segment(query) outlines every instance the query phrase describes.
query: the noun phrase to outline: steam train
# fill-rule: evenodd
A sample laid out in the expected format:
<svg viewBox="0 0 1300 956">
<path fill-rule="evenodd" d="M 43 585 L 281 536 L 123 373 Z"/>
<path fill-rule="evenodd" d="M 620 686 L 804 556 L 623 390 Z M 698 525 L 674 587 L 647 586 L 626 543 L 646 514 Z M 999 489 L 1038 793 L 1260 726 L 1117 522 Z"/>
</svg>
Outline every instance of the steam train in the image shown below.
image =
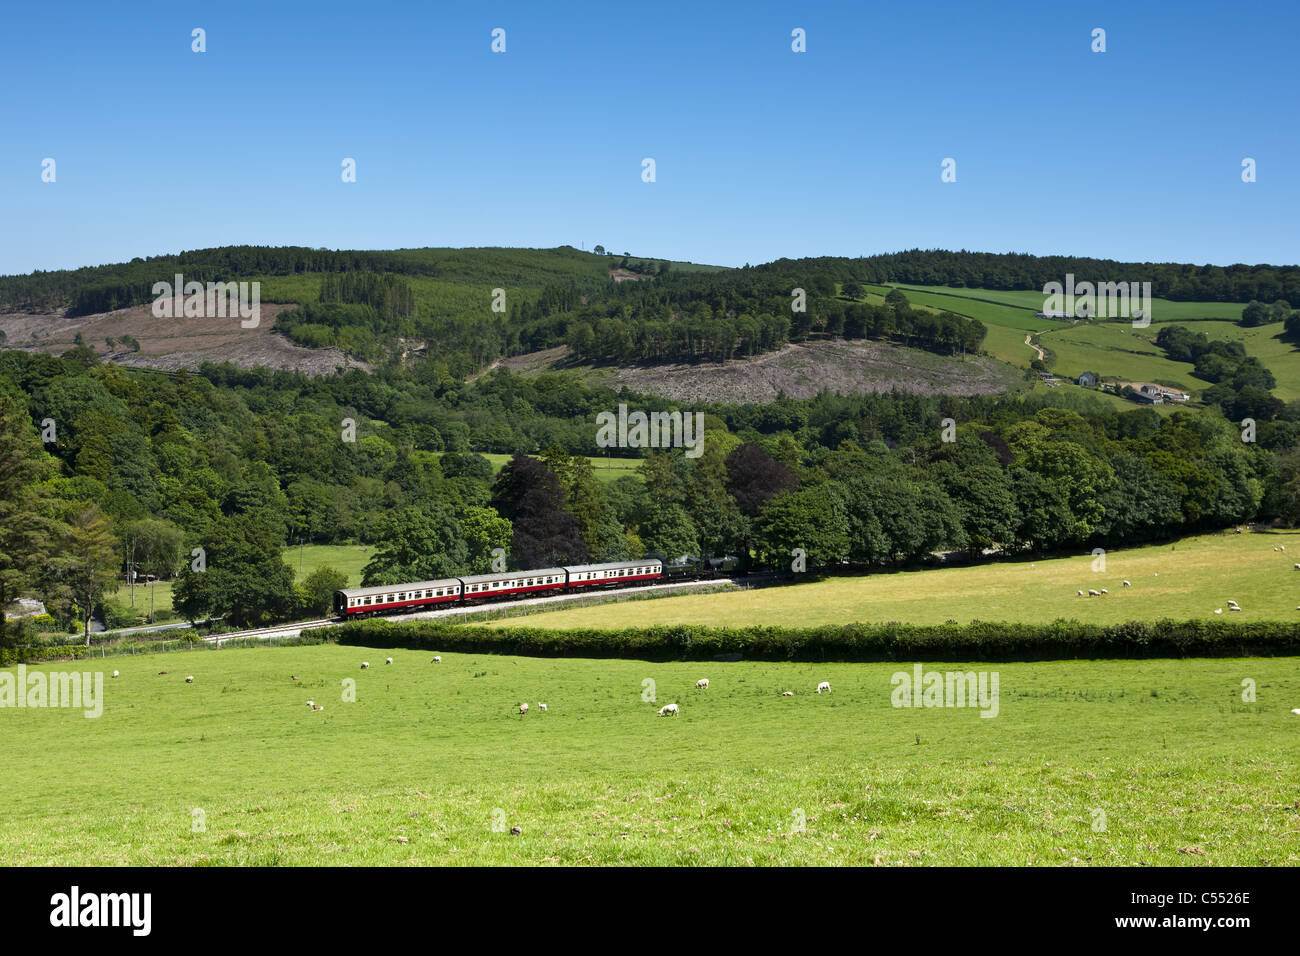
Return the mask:
<svg viewBox="0 0 1300 956">
<path fill-rule="evenodd" d="M 339 590 L 334 594 L 334 612 L 340 618 L 357 619 L 376 614 L 399 613 L 450 605 L 462 606 L 510 597 L 515 598 L 558 592 L 571 592 L 709 577 L 734 566 L 734 558 L 703 561 L 688 559 L 668 564 L 657 558 L 644 558 L 639 560 L 494 573 L 403 584 Z"/>
</svg>

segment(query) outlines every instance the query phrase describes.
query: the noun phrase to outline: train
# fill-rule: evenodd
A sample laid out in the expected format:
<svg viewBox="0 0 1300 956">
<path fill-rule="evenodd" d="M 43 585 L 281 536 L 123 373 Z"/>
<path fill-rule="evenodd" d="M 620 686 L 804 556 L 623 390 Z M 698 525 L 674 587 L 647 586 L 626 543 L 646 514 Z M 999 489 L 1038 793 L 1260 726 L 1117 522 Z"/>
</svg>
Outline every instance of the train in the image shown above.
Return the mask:
<svg viewBox="0 0 1300 956">
<path fill-rule="evenodd" d="M 510 597 L 515 598 L 559 592 L 570 593 L 614 587 L 711 577 L 734 566 L 733 558 L 706 560 L 683 559 L 669 564 L 656 557 L 637 560 L 474 575 L 419 582 L 337 590 L 334 595 L 334 612 L 338 618 L 359 619 L 378 614 L 394 614 L 452 605 L 463 606 Z"/>
</svg>

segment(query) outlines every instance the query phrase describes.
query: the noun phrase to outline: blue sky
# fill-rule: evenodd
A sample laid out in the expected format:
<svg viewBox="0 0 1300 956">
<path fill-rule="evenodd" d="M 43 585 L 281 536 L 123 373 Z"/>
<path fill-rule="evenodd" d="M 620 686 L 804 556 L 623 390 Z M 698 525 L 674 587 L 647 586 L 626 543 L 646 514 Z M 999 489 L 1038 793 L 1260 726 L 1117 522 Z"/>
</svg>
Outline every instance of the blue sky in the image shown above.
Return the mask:
<svg viewBox="0 0 1300 956">
<path fill-rule="evenodd" d="M 1125 260 L 1295 263 L 1300 260 L 1300 137 L 1297 3 L 993 2 L 854 3 L 332 3 L 109 3 L 8 3 L 0 53 L 0 273 L 72 267 L 230 243 L 340 247 L 603 245 L 619 252 L 732 265 L 814 255 L 861 255 L 917 247 L 1089 255 Z M 207 30 L 207 53 L 190 52 L 193 27 Z M 940 182 L 941 160 L 956 159 L 957 182 Z M 1107 53 L 1089 50 L 1094 27 L 1106 29 Z M 357 183 L 340 182 L 344 157 L 357 161 Z M 506 54 L 489 50 L 494 27 L 506 29 Z M 807 30 L 807 53 L 791 52 L 793 28 Z M 1240 181 L 1244 157 L 1256 159 L 1258 182 Z M 642 158 L 656 159 L 657 182 L 641 182 Z M 45 157 L 56 159 L 57 182 L 40 182 Z"/>
</svg>

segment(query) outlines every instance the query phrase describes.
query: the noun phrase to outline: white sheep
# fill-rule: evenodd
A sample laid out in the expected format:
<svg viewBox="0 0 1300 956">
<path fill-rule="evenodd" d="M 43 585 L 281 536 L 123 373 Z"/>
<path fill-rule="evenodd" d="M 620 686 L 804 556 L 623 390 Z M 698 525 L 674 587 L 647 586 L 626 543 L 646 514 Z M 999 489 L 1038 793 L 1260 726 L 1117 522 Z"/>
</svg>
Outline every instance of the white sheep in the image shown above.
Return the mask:
<svg viewBox="0 0 1300 956">
<path fill-rule="evenodd" d="M 1242 611 L 1242 607 L 1233 605 L 1235 606 L 1229 606 L 1228 610 L 1238 612 Z"/>
<path fill-rule="evenodd" d="M 709 681 L 707 678 L 699 679 L 695 685 L 697 689 L 707 689 L 709 685 Z"/>
<path fill-rule="evenodd" d="M 1101 589 L 1101 594 L 1109 594 L 1108 589 L 1104 588 Z"/>
<path fill-rule="evenodd" d="M 120 675 L 118 670 L 114 670 L 112 674 L 112 678 L 116 678 Z"/>
<path fill-rule="evenodd" d="M 519 705 L 519 712 L 521 716 L 526 715 L 529 709 L 529 705 L 527 703 L 523 703 Z"/>
<path fill-rule="evenodd" d="M 185 682 L 188 683 L 193 683 L 194 679 L 192 675 L 185 677 Z"/>
<path fill-rule="evenodd" d="M 1125 579 L 1122 583 L 1123 587 L 1130 587 L 1132 586 L 1130 581 Z"/>
<path fill-rule="evenodd" d="M 829 693 L 831 692 L 831 686 L 828 681 L 824 681 L 819 683 L 816 689 L 817 694 L 821 694 L 823 691 Z"/>
<path fill-rule="evenodd" d="M 1295 708 L 1290 711 L 1291 714 L 1296 715 L 1300 715 L 1300 708 Z"/>
<path fill-rule="evenodd" d="M 1077 596 L 1083 596 L 1084 592 L 1082 590 L 1078 590 L 1077 592 Z"/>
<path fill-rule="evenodd" d="M 1100 592 L 1094 589 L 1088 589 L 1088 596 L 1100 596 Z"/>
<path fill-rule="evenodd" d="M 659 716 L 671 715 L 675 716 L 679 715 L 679 709 L 678 704 L 674 703 L 666 705 L 657 712 Z"/>
<path fill-rule="evenodd" d="M 314 711 L 322 711 L 324 710 L 324 706 L 322 705 L 315 705 L 313 708 Z"/>
<path fill-rule="evenodd" d="M 308 701 L 307 702 L 307 706 L 310 708 L 314 709 L 316 705 L 314 701 L 310 700 Z"/>
<path fill-rule="evenodd" d="M 441 663 L 442 659 L 441 656 L 436 656 L 431 659 L 431 663 Z"/>
<path fill-rule="evenodd" d="M 1295 570 L 1300 570 L 1300 563 L 1297 563 L 1293 565 L 1293 566 Z"/>
<path fill-rule="evenodd" d="M 1280 548 L 1281 551 L 1285 553 L 1286 549 L 1285 545 L 1282 545 Z"/>
<path fill-rule="evenodd" d="M 538 707 L 539 711 L 546 712 L 548 709 L 546 703 L 539 702 Z"/>
<path fill-rule="evenodd" d="M 368 669 L 370 665 L 368 661 L 363 661 L 361 665 L 361 669 Z"/>
<path fill-rule="evenodd" d="M 1215 614 L 1220 614 L 1224 613 L 1222 608 L 1219 608 L 1214 611 Z"/>
<path fill-rule="evenodd" d="M 781 696 L 785 697 L 794 696 L 794 693 L 791 691 L 784 691 Z"/>
<path fill-rule="evenodd" d="M 385 663 L 390 665 L 394 662 L 392 657 L 387 657 Z"/>
</svg>

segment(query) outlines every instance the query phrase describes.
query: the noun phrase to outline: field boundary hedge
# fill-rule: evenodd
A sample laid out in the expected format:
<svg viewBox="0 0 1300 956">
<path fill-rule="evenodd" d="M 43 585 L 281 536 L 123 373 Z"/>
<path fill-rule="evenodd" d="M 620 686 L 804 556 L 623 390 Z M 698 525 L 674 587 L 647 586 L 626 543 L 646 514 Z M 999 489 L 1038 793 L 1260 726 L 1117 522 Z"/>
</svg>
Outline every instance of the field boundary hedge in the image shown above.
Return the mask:
<svg viewBox="0 0 1300 956">
<path fill-rule="evenodd" d="M 380 620 L 348 623 L 338 630 L 339 644 L 526 656 L 646 659 L 655 660 L 707 660 L 727 657 L 769 661 L 1035 661 L 1071 659 L 1282 656 L 1300 654 L 1300 626 L 1282 622 L 1177 621 L 1169 620 L 1100 625 L 1062 619 L 1048 624 L 969 623 L 926 626 L 892 623 L 792 628 L 667 626 L 605 630 L 587 628 L 556 630 L 531 627 L 471 627 L 434 621 L 400 623 Z"/>
</svg>

